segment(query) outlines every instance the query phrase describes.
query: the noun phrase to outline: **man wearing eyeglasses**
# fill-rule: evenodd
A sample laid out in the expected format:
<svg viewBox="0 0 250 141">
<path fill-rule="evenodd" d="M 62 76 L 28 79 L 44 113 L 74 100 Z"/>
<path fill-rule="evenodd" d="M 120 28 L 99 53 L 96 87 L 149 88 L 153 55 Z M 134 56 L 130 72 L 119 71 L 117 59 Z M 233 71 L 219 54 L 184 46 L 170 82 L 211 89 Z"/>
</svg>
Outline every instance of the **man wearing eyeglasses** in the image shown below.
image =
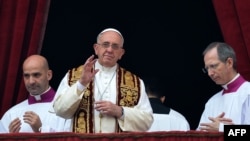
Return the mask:
<svg viewBox="0 0 250 141">
<path fill-rule="evenodd" d="M 236 56 L 235 52 L 232 47 L 225 43 L 217 42 L 213 42 L 207 46 L 207 48 L 203 51 L 205 70 L 208 74 L 208 75 L 217 85 L 221 85 L 223 89 L 210 98 L 205 105 L 205 108 L 202 114 L 197 130 L 212 131 L 219 131 L 224 132 L 224 125 L 241 124 L 250 124 L 249 120 L 250 118 L 250 114 L 245 114 L 250 111 L 248 99 L 250 94 L 250 83 L 243 78 L 237 71 L 237 65 Z"/>
<path fill-rule="evenodd" d="M 93 45 L 95 53 L 98 57 L 97 59 L 92 55 L 86 60 L 85 64 L 70 70 L 65 76 L 58 87 L 57 92 L 58 97 L 54 103 L 54 109 L 57 115 L 66 118 L 73 118 L 72 131 L 76 133 L 113 133 L 131 131 L 147 131 L 150 127 L 153 121 L 153 114 L 145 89 L 144 83 L 139 77 L 118 65 L 117 61 L 121 59 L 125 52 L 123 47 L 124 41 L 122 34 L 117 30 L 113 28 L 109 28 L 102 31 L 97 37 L 97 42 Z"/>
</svg>

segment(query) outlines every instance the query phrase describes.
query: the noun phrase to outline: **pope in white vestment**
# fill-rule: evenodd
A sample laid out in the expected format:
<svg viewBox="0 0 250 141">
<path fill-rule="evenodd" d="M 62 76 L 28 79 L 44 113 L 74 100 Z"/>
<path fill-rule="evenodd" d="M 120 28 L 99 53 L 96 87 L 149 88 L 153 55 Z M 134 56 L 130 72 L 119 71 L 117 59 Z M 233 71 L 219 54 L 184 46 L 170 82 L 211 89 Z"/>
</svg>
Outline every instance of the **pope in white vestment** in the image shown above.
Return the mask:
<svg viewBox="0 0 250 141">
<path fill-rule="evenodd" d="M 116 132 L 116 123 L 118 122 L 120 128 L 124 131 L 147 131 L 151 125 L 153 120 L 152 108 L 151 107 L 146 93 L 144 84 L 142 80 L 139 80 L 140 86 L 140 94 L 138 104 L 132 107 L 123 106 L 124 112 L 124 117 L 118 118 L 103 115 L 100 119 L 100 115 L 99 117 L 100 112 L 96 110 L 90 111 L 89 114 L 94 114 L 93 118 L 94 122 L 94 131 L 104 133 Z M 81 85 L 78 81 L 70 87 L 68 83 L 69 81 L 69 74 L 67 73 L 61 82 L 57 90 L 57 94 L 58 98 L 57 97 L 54 103 L 54 108 L 57 114 L 65 118 L 72 118 L 79 105 L 80 101 L 82 100 L 83 94 L 77 94 L 77 88 L 80 87 L 85 87 Z M 117 76 L 116 70 L 118 69 L 118 64 L 111 68 L 107 68 L 102 66 L 96 61 L 95 65 L 95 69 L 99 69 L 99 72 L 95 76 L 95 81 L 93 82 L 94 88 L 94 98 L 96 101 L 103 100 L 111 101 L 113 103 L 117 102 Z"/>
<path fill-rule="evenodd" d="M 145 91 L 144 82 L 136 75 L 118 65 L 117 61 L 121 59 L 125 52 L 123 47 L 124 39 L 121 33 L 117 30 L 113 28 L 106 28 L 97 35 L 97 41 L 93 46 L 97 58 L 93 55 L 90 56 L 83 65 L 70 69 L 61 82 L 57 91 L 57 96 L 54 105 L 54 109 L 57 115 L 66 118 L 73 118 L 72 127 L 72 131 L 76 133 L 109 133 L 132 132 L 147 131 L 150 127 L 153 121 L 153 116 L 152 109 Z"/>
</svg>

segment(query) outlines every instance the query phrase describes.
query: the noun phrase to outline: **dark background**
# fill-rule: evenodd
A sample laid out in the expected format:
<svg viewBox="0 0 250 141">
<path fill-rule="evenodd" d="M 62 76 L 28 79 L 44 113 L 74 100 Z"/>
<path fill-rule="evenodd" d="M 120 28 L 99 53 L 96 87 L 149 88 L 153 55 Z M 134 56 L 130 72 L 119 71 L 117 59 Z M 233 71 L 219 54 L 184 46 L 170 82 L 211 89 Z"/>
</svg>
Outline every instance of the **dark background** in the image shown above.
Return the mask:
<svg viewBox="0 0 250 141">
<path fill-rule="evenodd" d="M 51 5 L 41 54 L 47 58 L 54 73 L 51 85 L 56 89 L 66 72 L 70 69 L 84 63 L 89 56 L 94 53 L 93 49 L 93 45 L 96 41 L 96 37 L 99 32 L 105 28 L 110 27 L 118 29 L 123 35 L 125 39 L 124 47 L 126 52 L 119 64 L 123 67 L 133 72 L 142 78 L 148 76 L 158 76 L 162 83 L 160 87 L 164 88 L 167 100 L 165 104 L 178 111 L 184 115 L 190 123 L 191 129 L 196 129 L 206 101 L 216 92 L 221 88 L 215 85 L 205 73 L 200 69 L 204 66 L 202 54 L 203 49 L 210 43 L 214 41 L 223 41 L 223 39 L 213 6 L 211 0 L 201 0 L 147 1 L 136 1 L 132 2 L 126 1 L 101 1 L 93 0 L 87 2 L 83 0 L 51 0 Z"/>
</svg>

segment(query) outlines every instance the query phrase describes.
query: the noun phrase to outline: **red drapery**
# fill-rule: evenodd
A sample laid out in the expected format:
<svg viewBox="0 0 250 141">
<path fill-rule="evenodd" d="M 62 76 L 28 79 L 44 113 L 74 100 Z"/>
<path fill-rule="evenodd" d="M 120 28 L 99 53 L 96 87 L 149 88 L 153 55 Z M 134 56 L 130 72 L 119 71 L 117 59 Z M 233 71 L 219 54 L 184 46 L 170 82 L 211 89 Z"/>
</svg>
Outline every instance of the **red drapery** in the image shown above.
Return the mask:
<svg viewBox="0 0 250 141">
<path fill-rule="evenodd" d="M 5 111 L 15 104 L 27 98 L 27 93 L 23 83 L 22 74 L 22 63 L 27 56 L 33 54 L 39 54 L 42 44 L 47 18 L 49 8 L 50 0 L 0 0 L 0 116 L 1 118 Z"/>
<path fill-rule="evenodd" d="M 9 141 L 25 140 L 32 141 L 52 141 L 50 140 L 57 141 L 110 141 L 224 141 L 224 134 L 221 132 L 211 132 L 189 131 L 185 132 L 183 131 L 171 131 L 167 132 L 155 132 L 147 133 L 149 132 L 129 133 L 122 133 L 118 134 L 114 133 L 100 134 L 84 134 L 68 133 L 70 132 L 64 133 L 22 133 L 8 134 L 4 134 L 0 135 L 0 140 Z"/>
<path fill-rule="evenodd" d="M 237 59 L 238 69 L 241 74 L 248 80 L 250 80 L 250 20 L 249 16 L 250 10 L 250 1 L 248 0 L 213 0 L 213 3 L 214 7 L 220 26 L 225 42 L 226 42 L 232 46 L 235 50 L 237 55 Z"/>
</svg>

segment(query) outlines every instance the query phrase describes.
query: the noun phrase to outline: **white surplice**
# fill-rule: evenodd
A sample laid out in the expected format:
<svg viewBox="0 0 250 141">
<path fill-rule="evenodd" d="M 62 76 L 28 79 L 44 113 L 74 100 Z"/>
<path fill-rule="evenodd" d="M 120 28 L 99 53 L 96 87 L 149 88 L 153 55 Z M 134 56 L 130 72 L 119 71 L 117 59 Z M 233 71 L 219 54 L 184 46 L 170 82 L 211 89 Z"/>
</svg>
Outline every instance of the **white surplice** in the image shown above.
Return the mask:
<svg viewBox="0 0 250 141">
<path fill-rule="evenodd" d="M 42 123 L 41 132 L 66 132 L 71 130 L 70 124 L 71 122 L 71 120 L 64 120 L 66 119 L 60 117 L 55 114 L 52 107 L 52 103 L 49 102 L 45 103 L 37 103 L 29 105 L 27 100 L 24 101 L 14 106 L 7 111 L 3 116 L 1 120 L 2 124 L 6 131 L 9 132 L 9 131 L 8 127 L 11 121 L 18 117 L 21 121 L 22 124 L 19 132 L 34 132 L 30 126 L 30 125 L 24 122 L 23 120 L 23 116 L 26 111 L 32 111 L 39 115 L 40 119 Z"/>
<path fill-rule="evenodd" d="M 197 130 L 199 130 L 199 127 L 200 123 L 208 123 L 212 122 L 207 118 L 210 117 L 216 117 L 223 112 L 225 112 L 225 118 L 229 118 L 232 119 L 234 124 L 250 124 L 250 114 L 246 115 L 245 113 L 249 113 L 249 104 L 248 107 L 244 106 L 247 101 L 248 96 L 249 98 L 250 92 L 250 83 L 248 82 L 244 82 L 237 90 L 237 91 L 225 94 L 222 94 L 223 91 L 221 91 L 216 94 L 209 99 L 205 106 L 205 108 L 202 114 Z M 221 122 L 219 129 L 219 131 L 224 131 L 224 126 Z"/>
<path fill-rule="evenodd" d="M 3 125 L 2 121 L 0 119 L 0 133 L 7 133 L 8 132 L 4 126 Z"/>
<path fill-rule="evenodd" d="M 190 130 L 190 126 L 188 122 L 184 116 L 180 113 L 172 109 L 171 108 L 169 114 L 158 114 L 154 113 L 153 115 L 154 117 L 154 121 L 152 125 L 148 131 L 148 132 L 163 131 L 186 131 Z"/>
</svg>

